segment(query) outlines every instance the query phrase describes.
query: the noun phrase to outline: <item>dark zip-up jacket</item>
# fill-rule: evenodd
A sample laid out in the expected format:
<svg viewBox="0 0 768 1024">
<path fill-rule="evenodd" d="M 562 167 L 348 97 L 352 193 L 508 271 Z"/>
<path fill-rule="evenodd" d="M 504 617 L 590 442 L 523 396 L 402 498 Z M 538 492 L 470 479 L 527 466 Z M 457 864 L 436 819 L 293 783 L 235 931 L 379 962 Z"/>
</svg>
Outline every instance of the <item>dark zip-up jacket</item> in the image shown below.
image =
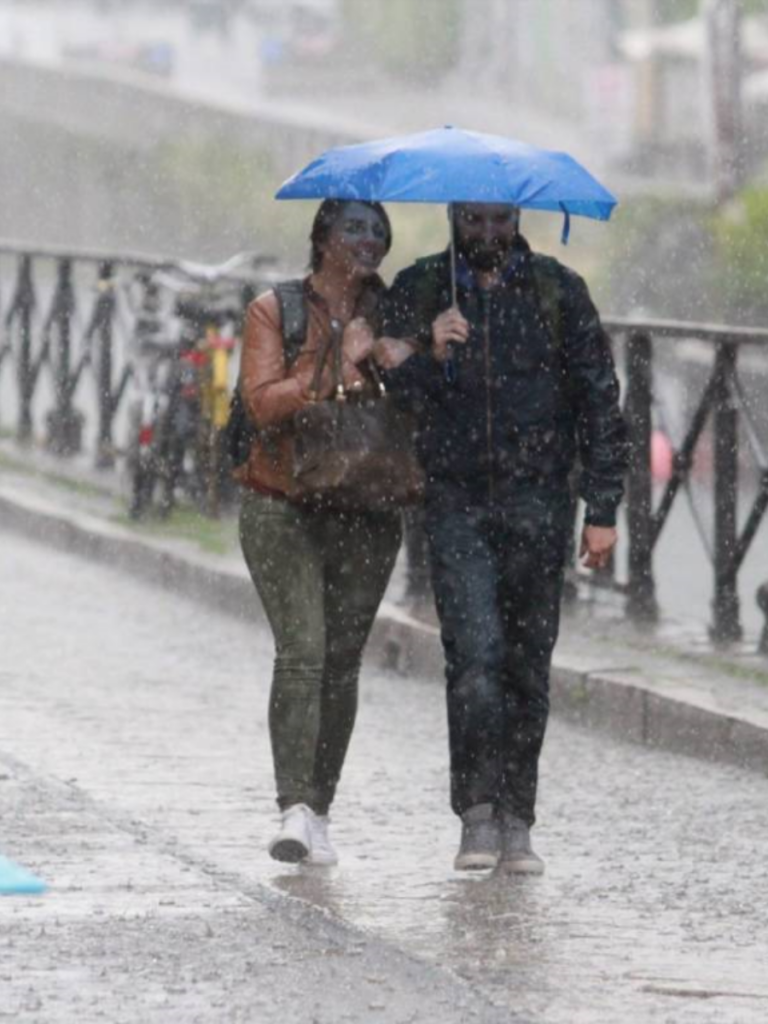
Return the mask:
<svg viewBox="0 0 768 1024">
<path fill-rule="evenodd" d="M 502 285 L 490 291 L 480 290 L 466 273 L 458 286 L 458 305 L 470 325 L 469 342 L 453 346 L 452 373 L 430 355 L 431 325 L 438 314 L 450 306 L 450 266 L 448 252 L 425 258 L 398 274 L 384 304 L 383 335 L 417 340 L 421 349 L 384 377 L 400 403 L 416 413 L 417 449 L 428 478 L 428 499 L 459 491 L 469 502 L 514 503 L 529 494 L 561 496 L 568 490 L 568 477 L 578 453 L 581 466 L 579 490 L 586 504 L 586 524 L 614 526 L 628 460 L 626 433 L 619 407 L 619 387 L 607 337 L 583 279 L 554 259 L 533 253 L 521 237 Z"/>
</svg>

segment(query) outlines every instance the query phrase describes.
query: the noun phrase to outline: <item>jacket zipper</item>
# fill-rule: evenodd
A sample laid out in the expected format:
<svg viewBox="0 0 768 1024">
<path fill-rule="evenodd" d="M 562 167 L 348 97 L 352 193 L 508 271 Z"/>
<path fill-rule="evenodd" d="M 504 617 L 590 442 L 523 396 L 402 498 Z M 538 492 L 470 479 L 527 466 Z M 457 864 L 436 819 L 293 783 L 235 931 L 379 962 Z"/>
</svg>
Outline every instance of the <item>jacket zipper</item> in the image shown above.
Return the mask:
<svg viewBox="0 0 768 1024">
<path fill-rule="evenodd" d="M 486 431 L 488 462 L 488 486 L 490 503 L 494 502 L 495 492 L 493 449 L 493 440 L 491 380 L 490 339 L 490 298 L 487 293 L 483 293 L 484 315 L 484 345 L 485 367 L 486 397 Z"/>
</svg>

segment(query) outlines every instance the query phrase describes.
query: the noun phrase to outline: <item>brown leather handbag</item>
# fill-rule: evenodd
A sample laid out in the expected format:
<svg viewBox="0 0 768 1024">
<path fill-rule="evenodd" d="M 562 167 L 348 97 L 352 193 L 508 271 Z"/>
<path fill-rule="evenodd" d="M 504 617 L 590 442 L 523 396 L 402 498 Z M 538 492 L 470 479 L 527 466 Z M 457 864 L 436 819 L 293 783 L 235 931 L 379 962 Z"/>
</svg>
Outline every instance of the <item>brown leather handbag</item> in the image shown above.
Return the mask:
<svg viewBox="0 0 768 1024">
<path fill-rule="evenodd" d="M 315 365 L 311 393 L 317 395 L 328 352 L 332 351 L 333 396 L 326 400 L 313 402 L 294 415 L 294 452 L 293 473 L 300 499 L 339 510 L 360 511 L 389 510 L 418 502 L 423 497 L 424 479 L 413 448 L 413 421 L 407 413 L 397 408 L 387 392 L 374 363 L 370 360 L 367 367 L 375 384 L 375 394 L 346 392 L 342 380 L 342 324 L 331 319 L 331 332 L 319 349 Z"/>
</svg>

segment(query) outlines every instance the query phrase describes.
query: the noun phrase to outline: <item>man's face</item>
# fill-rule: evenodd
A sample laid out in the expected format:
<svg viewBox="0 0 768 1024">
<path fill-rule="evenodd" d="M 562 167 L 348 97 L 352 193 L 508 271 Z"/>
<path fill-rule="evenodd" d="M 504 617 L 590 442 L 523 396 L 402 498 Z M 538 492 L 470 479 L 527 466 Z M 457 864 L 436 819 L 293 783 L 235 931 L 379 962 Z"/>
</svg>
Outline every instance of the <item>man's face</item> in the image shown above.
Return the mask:
<svg viewBox="0 0 768 1024">
<path fill-rule="evenodd" d="M 454 212 L 457 249 L 474 269 L 491 271 L 503 266 L 507 259 L 517 234 L 519 210 L 513 206 L 501 204 L 467 203 L 454 205 Z"/>
</svg>

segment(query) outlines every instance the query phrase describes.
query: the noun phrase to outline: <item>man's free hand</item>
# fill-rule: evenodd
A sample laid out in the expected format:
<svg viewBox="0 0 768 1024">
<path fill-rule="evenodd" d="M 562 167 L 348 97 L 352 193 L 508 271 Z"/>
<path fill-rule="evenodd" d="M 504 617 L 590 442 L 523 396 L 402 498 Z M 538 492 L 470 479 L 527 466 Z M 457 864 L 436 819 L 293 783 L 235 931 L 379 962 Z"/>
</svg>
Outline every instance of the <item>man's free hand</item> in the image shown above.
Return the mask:
<svg viewBox="0 0 768 1024">
<path fill-rule="evenodd" d="M 615 527 L 608 527 L 588 525 L 583 528 L 579 555 L 582 560 L 582 564 L 587 568 L 594 569 L 604 568 L 608 563 L 611 554 L 617 542 L 617 531 Z"/>
<path fill-rule="evenodd" d="M 453 306 L 439 315 L 432 324 L 432 339 L 433 345 L 432 350 L 435 359 L 442 363 L 450 357 L 450 346 L 456 343 L 463 344 L 468 340 L 470 328 L 468 323 L 457 307 Z"/>
</svg>

